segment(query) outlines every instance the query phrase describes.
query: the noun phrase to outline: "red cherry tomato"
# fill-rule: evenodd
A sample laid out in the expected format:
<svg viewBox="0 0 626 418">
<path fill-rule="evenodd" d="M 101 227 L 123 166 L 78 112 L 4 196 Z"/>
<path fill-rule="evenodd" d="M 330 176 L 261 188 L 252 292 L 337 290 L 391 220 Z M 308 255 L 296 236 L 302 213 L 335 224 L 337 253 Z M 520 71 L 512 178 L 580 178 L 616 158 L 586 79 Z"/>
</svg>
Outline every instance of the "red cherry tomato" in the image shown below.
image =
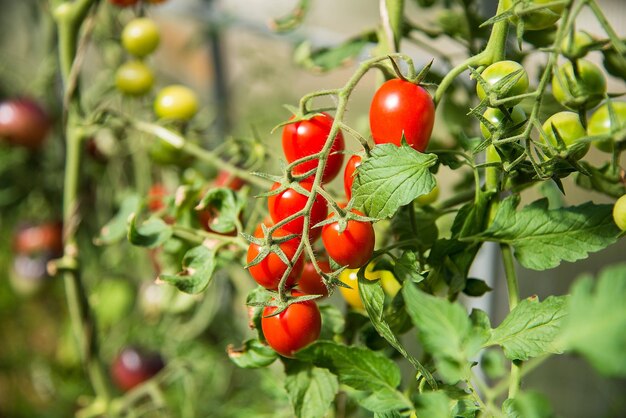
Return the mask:
<svg viewBox="0 0 626 418">
<path fill-rule="evenodd" d="M 127 391 L 146 381 L 158 373 L 164 366 L 164 362 L 161 356 L 157 353 L 149 353 L 134 347 L 127 347 L 120 352 L 114 360 L 111 367 L 111 376 L 115 384 L 123 391 Z"/>
<path fill-rule="evenodd" d="M 349 220 L 346 227 L 343 232 L 339 232 L 340 227 L 338 222 L 334 222 L 323 226 L 322 235 L 322 240 L 329 256 L 340 265 L 345 266 L 351 269 L 356 269 L 366 264 L 370 259 L 374 251 L 375 239 L 374 228 L 370 222 L 363 222 L 355 220 Z M 351 211 L 357 214 L 363 216 L 361 212 L 353 210 Z M 329 218 L 333 216 L 332 212 Z"/>
<path fill-rule="evenodd" d="M 317 115 L 308 120 L 304 120 L 289 124 L 284 126 L 282 136 L 282 144 L 284 153 L 288 162 L 292 162 L 298 159 L 317 153 L 321 151 L 329 135 L 333 122 L 333 118 L 327 114 L 323 114 Z M 322 182 L 326 183 L 334 179 L 341 169 L 344 157 L 342 151 L 345 149 L 343 136 L 340 130 L 335 137 L 323 174 Z M 317 167 L 319 162 L 317 158 L 294 166 L 293 174 L 303 174 Z M 312 181 L 313 177 L 308 178 Z"/>
<path fill-rule="evenodd" d="M 305 301 L 292 304 L 286 310 L 275 316 L 267 317 L 276 311 L 276 307 L 270 306 L 264 308 L 261 323 L 264 335 L 269 345 L 277 352 L 286 357 L 293 357 L 297 351 L 318 339 L 321 331 L 321 314 L 315 302 L 311 301 Z M 303 294 L 295 291 L 291 293 L 295 296 L 300 296 Z"/>
<path fill-rule="evenodd" d="M 33 150 L 39 148 L 43 143 L 46 138 L 51 126 L 51 123 L 46 112 L 37 102 L 29 99 L 18 99 L 8 100 L 0 103 L 0 139 L 6 139 L 10 144 L 23 146 Z"/>
<path fill-rule="evenodd" d="M 280 281 L 288 266 L 284 263 L 276 253 L 270 253 L 258 263 L 248 268 L 249 272 L 258 284 L 270 290 L 277 290 Z M 302 271 L 304 262 L 302 254 L 295 263 L 292 270 L 289 275 L 286 283 L 287 287 L 293 287 Z M 290 261 L 292 260 L 297 250 L 300 241 L 295 238 L 280 244 L 280 247 Z M 247 262 L 249 263 L 255 259 L 261 251 L 262 247 L 259 245 L 251 243 L 248 249 L 247 256 Z M 274 238 L 284 237 L 293 233 L 280 229 L 278 229 L 272 233 Z M 263 231 L 258 228 L 255 237 L 259 238 L 263 238 Z"/>
<path fill-rule="evenodd" d="M 241 189 L 245 183 L 245 181 L 239 177 L 235 176 L 227 171 L 220 171 L 217 176 L 215 180 L 215 187 L 226 187 L 236 191 Z"/>
<path fill-rule="evenodd" d="M 165 208 L 164 199 L 168 194 L 168 193 L 165 187 L 162 184 L 159 183 L 152 185 L 148 192 L 148 210 L 151 212 L 155 212 Z"/>
<path fill-rule="evenodd" d="M 371 103 L 369 115 L 371 131 L 375 144 L 392 143 L 399 146 L 403 135 L 410 146 L 422 153 L 426 148 L 433 129 L 435 114 L 435 106 L 430 94 L 422 87 L 401 79 L 393 79 L 384 83 L 376 92 Z"/>
<path fill-rule="evenodd" d="M 48 253 L 54 256 L 61 256 L 63 249 L 62 223 L 58 222 L 49 222 L 36 225 L 32 225 L 24 226 L 18 229 L 14 236 L 13 248 L 16 253 L 21 254 Z"/>
<path fill-rule="evenodd" d="M 312 262 L 309 261 L 304 264 L 303 272 L 298 281 L 298 287 L 304 293 L 312 295 L 322 295 L 327 298 L 328 294 L 328 290 L 321 277 L 315 269 Z M 322 272 L 329 273 L 332 271 L 328 261 L 320 260 L 317 263 Z"/>
<path fill-rule="evenodd" d="M 301 210 L 305 207 L 308 197 L 299 193 L 293 189 L 290 188 L 276 195 L 270 196 L 268 199 L 269 212 L 274 224 Z M 327 203 L 319 193 L 316 197 L 311 210 L 309 226 L 311 227 L 324 220 L 328 214 Z M 304 217 L 299 217 L 284 225 L 282 228 L 293 233 L 301 234 L 304 226 Z M 321 235 L 321 228 L 317 227 L 309 230 L 309 238 L 311 242 L 315 241 Z M 313 182 L 301 182 L 300 185 L 309 192 L 312 188 Z M 280 183 L 275 183 L 271 190 L 275 190 L 280 187 Z"/>
<path fill-rule="evenodd" d="M 356 168 L 361 165 L 362 160 L 361 156 L 357 155 L 353 155 L 348 161 L 344 173 L 344 188 L 347 199 L 350 200 L 352 195 L 352 186 L 354 179 Z"/>
</svg>

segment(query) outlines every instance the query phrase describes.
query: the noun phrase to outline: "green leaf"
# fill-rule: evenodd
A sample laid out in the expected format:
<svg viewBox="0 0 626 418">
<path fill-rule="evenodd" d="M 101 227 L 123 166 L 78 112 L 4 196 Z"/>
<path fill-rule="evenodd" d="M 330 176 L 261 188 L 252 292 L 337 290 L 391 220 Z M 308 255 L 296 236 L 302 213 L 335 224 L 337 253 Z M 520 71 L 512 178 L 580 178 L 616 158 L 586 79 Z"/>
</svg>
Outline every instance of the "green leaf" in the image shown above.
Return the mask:
<svg viewBox="0 0 626 418">
<path fill-rule="evenodd" d="M 555 341 L 557 336 L 561 331 L 562 321 L 566 313 L 566 296 L 551 296 L 541 303 L 534 297 L 523 300 L 511 311 L 500 325 L 494 329 L 490 339 L 485 345 L 502 345 L 506 357 L 511 360 L 527 360 L 532 357 L 536 357 L 548 353 L 562 353 L 562 347 Z"/>
<path fill-rule="evenodd" d="M 212 217 L 210 227 L 215 232 L 223 234 L 233 232 L 236 228 L 236 223 L 245 204 L 232 189 L 226 188 L 213 188 L 206 193 L 201 200 L 197 208 L 200 209 L 214 211 L 217 215 Z"/>
<path fill-rule="evenodd" d="M 418 283 L 425 278 L 419 274 L 419 266 L 417 260 L 416 254 L 411 251 L 405 251 L 401 256 L 396 262 L 394 266 L 394 272 L 396 276 L 400 281 L 404 281 L 409 280 Z"/>
<path fill-rule="evenodd" d="M 391 144 L 382 144 L 373 148 L 370 157 L 364 160 L 358 169 L 358 174 L 354 179 L 353 190 L 354 208 L 362 211 L 372 218 L 388 218 L 395 214 L 400 207 L 412 202 L 415 198 L 428 193 L 433 189 L 436 183 L 434 177 L 428 169 L 437 162 L 437 157 L 433 154 L 423 154 L 418 152 L 406 145 L 398 146 Z"/>
<path fill-rule="evenodd" d="M 451 401 L 445 393 L 441 391 L 436 392 L 430 392 L 421 394 L 417 397 L 416 406 L 416 413 L 417 417 L 440 418 L 451 418 L 450 407 L 450 403 Z"/>
<path fill-rule="evenodd" d="M 429 250 L 437 239 L 439 231 L 436 224 L 437 214 L 433 212 L 428 212 L 413 204 L 413 208 L 409 205 L 400 209 L 391 220 L 391 233 L 399 240 L 411 240 L 415 241 L 419 248 L 423 251 Z M 415 229 L 407 227 L 412 222 L 411 217 L 415 218 L 413 224 Z"/>
<path fill-rule="evenodd" d="M 239 367 L 244 368 L 259 368 L 268 366 L 275 361 L 278 357 L 277 353 L 273 349 L 266 345 L 255 339 L 251 339 L 244 343 L 243 347 L 235 349 L 234 347 L 230 346 L 227 347 L 227 352 L 230 359 L 232 361 Z"/>
<path fill-rule="evenodd" d="M 512 196 L 503 201 L 499 207 L 492 225 L 483 233 L 477 236 L 481 239 L 509 244 L 515 248 L 515 256 L 524 267 L 536 270 L 544 270 L 558 266 L 562 260 L 573 262 L 587 257 L 588 253 L 598 251 L 615 242 L 620 232 L 611 217 L 612 205 L 597 205 L 590 202 L 578 206 L 548 210 L 546 199 L 540 200 L 518 211 L 515 209 L 519 201 L 519 196 Z"/>
<path fill-rule="evenodd" d="M 619 264 L 605 269 L 599 274 L 594 287 L 594 282 L 591 277 L 585 277 L 578 279 L 572 287 L 568 309 L 568 315 L 563 324 L 563 340 L 567 348 L 582 354 L 602 375 L 626 377 L 626 310 L 624 306 L 626 299 L 626 264 Z"/>
<path fill-rule="evenodd" d="M 299 65 L 307 69 L 316 71 L 325 72 L 339 67 L 357 58 L 366 45 L 376 41 L 375 36 L 375 32 L 371 31 L 350 39 L 336 46 L 313 49 L 310 41 L 305 41 L 299 44 L 294 52 L 294 61 Z"/>
<path fill-rule="evenodd" d="M 374 418 L 403 418 L 403 415 L 401 414 L 397 411 L 387 411 L 383 412 L 379 412 L 374 414 Z"/>
<path fill-rule="evenodd" d="M 357 399 L 359 405 L 368 410 L 375 412 L 383 412 L 387 411 L 407 408 L 407 400 L 402 393 L 396 390 L 392 390 L 385 388 L 381 388 L 368 396 Z"/>
<path fill-rule="evenodd" d="M 121 203 L 120 208 L 115 216 L 101 228 L 99 236 L 94 240 L 97 245 L 108 245 L 119 242 L 121 240 L 126 237 L 127 232 L 128 220 L 131 214 L 138 212 L 140 208 L 141 201 L 138 195 L 132 194 L 123 199 Z"/>
<path fill-rule="evenodd" d="M 492 290 L 492 288 L 488 286 L 486 282 L 482 280 L 473 278 L 468 278 L 465 283 L 465 287 L 464 287 L 463 291 L 466 295 L 474 297 L 479 297 L 483 295 L 487 292 Z"/>
<path fill-rule="evenodd" d="M 158 218 L 151 218 L 138 227 L 136 223 L 136 217 L 134 214 L 130 216 L 128 230 L 128 239 L 133 245 L 150 248 L 154 248 L 160 246 L 173 236 L 172 228 L 162 220 Z"/>
<path fill-rule="evenodd" d="M 516 398 L 508 399 L 503 403 L 503 411 L 507 418 L 550 418 L 554 416 L 548 401 L 543 395 L 535 392 L 526 392 L 519 394 Z"/>
<path fill-rule="evenodd" d="M 505 365 L 505 358 L 500 349 L 488 349 L 484 350 L 481 356 L 480 363 L 482 369 L 487 377 L 491 379 L 498 379 L 503 377 L 507 373 L 507 369 Z"/>
<path fill-rule="evenodd" d="M 286 375 L 285 388 L 291 401 L 296 416 L 300 418 L 320 418 L 326 416 L 329 410 L 339 388 L 337 378 L 327 370 L 322 368 L 318 368 L 306 363 L 285 359 L 285 369 Z"/>
<path fill-rule="evenodd" d="M 322 331 L 321 329 L 320 339 L 333 339 L 335 335 L 338 335 L 342 334 L 345 327 L 345 319 L 343 313 L 336 307 L 332 305 L 320 305 L 319 308 L 322 318 Z"/>
<path fill-rule="evenodd" d="M 173 285 L 185 293 L 197 294 L 205 290 L 213 277 L 216 264 L 215 252 L 203 245 L 192 248 L 188 251 L 183 258 L 183 270 L 175 275 L 163 275 L 159 276 L 160 279 Z"/>
</svg>

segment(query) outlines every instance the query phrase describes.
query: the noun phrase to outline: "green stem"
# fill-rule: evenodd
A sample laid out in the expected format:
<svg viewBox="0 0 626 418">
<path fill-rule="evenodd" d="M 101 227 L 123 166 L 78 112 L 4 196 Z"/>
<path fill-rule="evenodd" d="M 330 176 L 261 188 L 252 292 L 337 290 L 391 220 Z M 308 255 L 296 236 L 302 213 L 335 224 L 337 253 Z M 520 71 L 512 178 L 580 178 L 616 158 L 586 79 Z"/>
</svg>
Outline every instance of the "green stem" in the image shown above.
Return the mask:
<svg viewBox="0 0 626 418">
<path fill-rule="evenodd" d="M 507 285 L 509 305 L 509 310 L 511 311 L 516 307 L 519 302 L 519 289 L 518 284 L 511 247 L 506 244 L 500 244 L 505 270 Z M 521 363 L 512 362 L 511 366 L 511 370 L 509 378 L 509 398 L 515 398 L 519 392 L 521 380 Z"/>
</svg>

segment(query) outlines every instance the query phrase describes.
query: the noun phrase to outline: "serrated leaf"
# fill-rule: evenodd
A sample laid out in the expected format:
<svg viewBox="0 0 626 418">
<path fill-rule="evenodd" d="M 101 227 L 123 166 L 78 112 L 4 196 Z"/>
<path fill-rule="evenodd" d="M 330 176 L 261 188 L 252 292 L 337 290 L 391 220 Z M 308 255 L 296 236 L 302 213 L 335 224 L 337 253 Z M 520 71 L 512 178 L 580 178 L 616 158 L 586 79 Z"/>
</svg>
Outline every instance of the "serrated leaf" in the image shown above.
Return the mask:
<svg viewBox="0 0 626 418">
<path fill-rule="evenodd" d="M 175 275 L 163 275 L 159 276 L 160 279 L 173 285 L 185 293 L 196 294 L 201 292 L 206 289 L 212 279 L 216 264 L 215 252 L 203 245 L 191 248 L 185 255 L 182 262 L 183 266 L 183 270 Z"/>
<path fill-rule="evenodd" d="M 134 214 L 130 216 L 128 228 L 128 239 L 133 245 L 150 248 L 158 247 L 168 240 L 172 236 L 173 232 L 171 227 L 159 218 L 151 218 L 142 224 L 138 226 L 136 222 L 136 217 Z"/>
<path fill-rule="evenodd" d="M 430 392 L 421 394 L 417 397 L 415 410 L 418 417 L 439 418 L 451 418 L 450 405 L 450 400 L 444 392 L 439 391 L 437 392 Z"/>
<path fill-rule="evenodd" d="M 286 374 L 285 387 L 291 401 L 296 416 L 300 418 L 321 418 L 327 415 L 328 412 L 339 388 L 337 378 L 327 370 L 322 368 L 318 368 L 306 363 L 285 359 L 285 370 Z"/>
<path fill-rule="evenodd" d="M 626 311 L 624 305 L 626 298 L 626 264 L 619 264 L 603 270 L 599 275 L 594 286 L 594 282 L 589 276 L 578 279 L 572 287 L 569 305 L 567 309 L 568 315 L 563 324 L 563 341 L 567 348 L 581 354 L 602 374 L 608 376 L 626 376 Z"/>
<path fill-rule="evenodd" d="M 418 152 L 406 145 L 398 146 L 391 144 L 382 144 L 373 148 L 369 158 L 365 159 L 359 167 L 353 186 L 353 193 L 354 207 L 371 217 L 380 219 L 389 217 L 395 214 L 400 207 L 408 204 L 418 197 L 428 193 L 433 189 L 436 183 L 434 177 L 428 169 L 437 162 L 437 157 L 433 154 L 423 154 Z"/>
<path fill-rule="evenodd" d="M 231 346 L 228 347 L 227 352 L 230 359 L 232 361 L 239 367 L 244 368 L 259 368 L 268 366 L 275 361 L 278 357 L 277 353 L 273 349 L 266 345 L 255 339 L 251 339 L 244 343 L 243 347 L 236 349 Z"/>
<path fill-rule="evenodd" d="M 522 300 L 507 316 L 501 324 L 493 330 L 491 338 L 485 345 L 502 345 L 506 357 L 511 360 L 525 360 L 547 353 L 559 354 L 563 351 L 555 340 L 561 329 L 562 321 L 566 313 L 566 296 L 551 296 L 541 303 L 535 298 Z"/>
<path fill-rule="evenodd" d="M 563 260 L 573 262 L 587 257 L 588 253 L 598 251 L 615 242 L 620 232 L 611 217 L 612 205 L 597 205 L 590 202 L 577 206 L 547 210 L 547 200 L 540 200 L 520 210 L 515 209 L 520 197 L 513 196 L 504 200 L 499 207 L 492 225 L 477 238 L 513 245 L 517 259 L 526 269 L 543 270 L 558 266 Z"/>
<path fill-rule="evenodd" d="M 394 272 L 397 278 L 403 281 L 410 280 L 416 283 L 418 283 L 425 278 L 419 274 L 419 266 L 417 260 L 416 254 L 411 251 L 405 251 L 401 256 L 396 262 L 394 266 Z"/>
<path fill-rule="evenodd" d="M 245 204 L 232 189 L 226 188 L 213 188 L 204 195 L 197 208 L 207 208 L 203 210 L 211 210 L 215 212 L 216 216 L 212 217 L 210 227 L 215 232 L 223 234 L 233 232 L 236 228 L 236 222 Z"/>
<path fill-rule="evenodd" d="M 99 236 L 95 239 L 96 245 L 109 245 L 117 242 L 126 237 L 127 233 L 128 219 L 131 214 L 137 212 L 140 208 L 141 201 L 138 195 L 132 194 L 123 199 L 119 209 L 115 216 L 101 228 Z"/>
<path fill-rule="evenodd" d="M 550 418 L 554 417 L 548 400 L 541 394 L 534 392 L 524 392 L 517 396 L 516 398 L 508 399 L 503 403 L 503 412 L 507 418 Z"/>
</svg>

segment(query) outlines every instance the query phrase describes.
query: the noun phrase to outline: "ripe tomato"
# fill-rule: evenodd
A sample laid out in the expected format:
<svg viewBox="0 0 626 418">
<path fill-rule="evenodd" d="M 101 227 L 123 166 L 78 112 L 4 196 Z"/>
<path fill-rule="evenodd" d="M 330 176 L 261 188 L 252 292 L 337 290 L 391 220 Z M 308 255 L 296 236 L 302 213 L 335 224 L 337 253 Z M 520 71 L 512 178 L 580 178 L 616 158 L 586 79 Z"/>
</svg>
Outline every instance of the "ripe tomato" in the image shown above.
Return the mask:
<svg viewBox="0 0 626 418">
<path fill-rule="evenodd" d="M 228 172 L 229 171 L 222 170 L 218 174 L 215 180 L 215 187 L 226 187 L 236 191 L 241 189 L 245 183 L 244 180 Z"/>
<path fill-rule="evenodd" d="M 51 123 L 46 112 L 38 103 L 30 99 L 22 98 L 0 102 L 0 139 L 6 139 L 11 145 L 20 145 L 33 150 L 39 148 L 43 143 L 46 138 L 51 126 Z"/>
<path fill-rule="evenodd" d="M 123 391 L 127 391 L 155 376 L 164 366 L 164 362 L 159 353 L 149 352 L 133 347 L 126 347 L 117 355 L 112 364 L 111 369 L 111 376 L 115 384 Z"/>
<path fill-rule="evenodd" d="M 392 143 L 399 146 L 403 135 L 409 145 L 418 151 L 423 152 L 426 148 L 431 135 L 434 123 L 435 111 L 434 103 L 429 93 L 422 87 L 401 79 L 393 79 L 386 82 L 377 90 L 371 102 L 369 114 L 370 127 L 375 144 Z"/>
<path fill-rule="evenodd" d="M 277 290 L 281 279 L 288 267 L 280 258 L 276 253 L 270 253 L 258 263 L 248 268 L 251 275 L 258 284 L 270 290 Z M 302 272 L 304 261 L 302 255 L 300 255 L 288 277 L 286 287 L 293 287 Z M 289 260 L 292 260 L 297 250 L 300 241 L 296 237 L 279 245 Z M 252 242 L 249 246 L 247 254 L 247 262 L 249 263 L 255 259 L 261 251 L 262 247 Z M 274 238 L 284 237 L 293 233 L 278 228 L 273 234 Z M 263 231 L 258 228 L 255 232 L 255 237 L 259 238 L 263 238 Z"/>
<path fill-rule="evenodd" d="M 524 129 L 524 125 L 521 124 L 527 119 L 525 113 L 520 106 L 515 106 L 511 109 L 509 109 L 510 117 L 497 108 L 487 108 L 483 116 L 497 128 L 504 124 L 505 130 L 503 135 L 508 137 L 517 135 L 522 133 Z M 481 132 L 486 139 L 491 138 L 491 133 L 485 125 L 481 121 L 480 126 Z M 514 130 L 513 128 L 517 126 Z"/>
<path fill-rule="evenodd" d="M 164 208 L 165 206 L 163 199 L 168 195 L 166 188 L 162 184 L 158 183 L 151 186 L 148 192 L 148 210 L 151 212 L 155 212 Z"/>
<path fill-rule="evenodd" d="M 302 273 L 298 281 L 298 286 L 300 290 L 306 294 L 315 295 L 321 295 L 327 298 L 328 294 L 328 290 L 320 274 L 318 274 L 311 261 L 307 261 L 304 265 Z M 322 272 L 328 273 L 332 272 L 329 262 L 324 260 L 319 260 L 317 263 Z"/>
<path fill-rule="evenodd" d="M 362 160 L 361 156 L 354 154 L 348 161 L 344 173 L 344 188 L 347 199 L 350 200 L 352 195 L 352 185 L 354 180 L 355 172 L 357 168 L 361 164 Z"/>
<path fill-rule="evenodd" d="M 615 203 L 612 212 L 614 221 L 619 228 L 623 231 L 626 231 L 626 195 L 622 195 Z"/>
<path fill-rule="evenodd" d="M 154 109 L 156 114 L 159 118 L 186 121 L 190 119 L 197 113 L 199 106 L 198 100 L 194 91 L 187 87 L 180 85 L 171 85 L 160 90 L 154 102 Z"/>
<path fill-rule="evenodd" d="M 507 60 L 494 63 L 488 66 L 481 74 L 481 76 L 491 88 L 506 76 L 516 71 L 520 71 L 520 75 L 516 82 L 510 88 L 506 93 L 497 94 L 497 99 L 502 99 L 523 94 L 528 90 L 529 80 L 527 73 L 521 65 L 514 61 Z M 476 90 L 478 96 L 480 100 L 483 100 L 487 95 L 483 87 L 480 83 L 477 83 Z M 521 101 L 520 98 L 506 103 L 508 107 L 513 106 Z"/>
<path fill-rule="evenodd" d="M 557 150 L 558 148 L 558 142 L 554 130 L 556 130 L 564 143 L 568 148 L 574 144 L 579 139 L 586 136 L 587 134 L 581 122 L 578 114 L 570 111 L 563 111 L 553 115 L 545 121 L 542 127 L 542 131 L 545 136 L 541 136 L 542 141 L 548 140 Z M 577 159 L 582 158 L 588 150 L 589 147 L 587 143 L 587 146 L 573 156 Z"/>
<path fill-rule="evenodd" d="M 322 240 L 329 256 L 340 265 L 353 269 L 360 267 L 369 261 L 374 250 L 375 238 L 374 228 L 370 222 L 363 222 L 352 219 L 347 222 L 347 225 L 343 232 L 339 232 L 340 227 L 338 222 L 334 222 L 323 226 L 322 233 Z M 354 210 L 352 212 L 362 216 L 361 212 Z M 332 212 L 329 218 L 334 215 Z"/>
<path fill-rule="evenodd" d="M 416 200 L 416 203 L 421 206 L 424 206 L 429 205 L 433 203 L 438 199 L 440 191 L 437 185 L 435 185 L 435 187 L 428 193 L 424 195 L 419 196 Z"/>
<path fill-rule="evenodd" d="M 626 102 L 616 101 L 612 101 L 611 104 L 616 119 L 612 124 L 607 102 L 604 104 L 595 111 L 588 120 L 587 132 L 589 136 L 595 136 L 611 134 L 620 130 L 626 126 Z M 594 141 L 595 146 L 602 151 L 609 152 L 613 152 L 613 144 L 611 140 L 602 140 Z"/>
<path fill-rule="evenodd" d="M 151 69 L 144 63 L 140 61 L 131 61 L 121 65 L 116 72 L 115 80 L 117 89 L 124 94 L 139 96 L 144 95 L 150 91 L 154 83 L 154 77 Z"/>
<path fill-rule="evenodd" d="M 363 310 L 364 306 L 359 294 L 358 287 L 358 276 L 357 278 L 358 269 L 345 269 L 339 276 L 339 280 L 351 287 L 352 288 L 338 287 L 343 297 L 349 305 L 356 309 Z M 366 268 L 364 275 L 367 280 L 375 280 L 380 279 L 383 289 L 389 296 L 393 297 L 398 293 L 401 288 L 401 284 L 397 280 L 392 272 L 388 270 L 378 270 L 374 271 L 374 264 L 370 263 Z"/>
<path fill-rule="evenodd" d="M 21 254 L 48 253 L 53 256 L 61 256 L 63 249 L 63 230 L 61 222 L 49 222 L 39 224 L 22 226 L 14 233 L 13 248 L 16 253 Z"/>
<path fill-rule="evenodd" d="M 290 163 L 298 159 L 315 154 L 321 151 L 329 135 L 333 122 L 333 118 L 327 114 L 323 113 L 315 116 L 310 119 L 288 124 L 284 126 L 282 134 L 282 144 L 284 153 L 288 162 Z M 343 162 L 344 156 L 342 152 L 345 148 L 343 135 L 340 130 L 335 137 L 323 174 L 322 182 L 326 183 L 334 179 L 341 169 Z M 293 170 L 293 174 L 303 174 L 317 167 L 319 163 L 318 158 L 296 165 Z M 313 175 L 308 179 L 313 180 Z"/>
<path fill-rule="evenodd" d="M 129 53 L 137 57 L 144 57 L 152 53 L 158 47 L 160 39 L 159 29 L 153 20 L 148 18 L 142 17 L 144 18 L 137 18 L 129 22 L 124 28 L 121 35 L 122 44 Z"/>
<path fill-rule="evenodd" d="M 267 317 L 276 311 L 276 307 L 272 306 L 268 306 L 264 308 L 261 322 L 263 333 L 269 345 L 277 352 L 286 357 L 293 357 L 297 351 L 310 344 L 319 338 L 321 327 L 321 315 L 319 309 L 314 301 L 306 301 L 291 304 L 286 310 L 275 316 Z M 296 296 L 304 295 L 302 293 L 295 291 L 291 295 Z"/>
<path fill-rule="evenodd" d="M 554 97 L 558 102 L 567 107 L 576 110 L 583 105 L 588 109 L 596 106 L 603 98 L 606 92 L 606 80 L 600 68 L 591 62 L 583 59 L 577 60 L 577 74 L 574 73 L 572 63 L 569 61 L 559 67 L 553 76 L 552 81 L 552 88 Z"/>
<path fill-rule="evenodd" d="M 138 0 L 109 0 L 110 3 L 115 5 L 119 7 L 128 7 L 136 4 L 140 1 Z"/>
<path fill-rule="evenodd" d="M 279 194 L 268 197 L 268 202 L 269 212 L 274 224 L 301 210 L 305 207 L 308 197 L 301 194 L 290 187 Z M 309 226 L 311 227 L 324 220 L 328 214 L 327 203 L 318 193 L 311 209 Z M 299 217 L 282 226 L 282 228 L 293 233 L 301 234 L 304 226 L 304 217 Z M 321 227 L 309 229 L 309 238 L 311 242 L 315 241 L 321 235 Z M 313 183 L 305 181 L 300 183 L 303 188 L 309 191 L 312 189 Z M 280 183 L 275 183 L 271 190 L 275 190 L 280 187 Z"/>
<path fill-rule="evenodd" d="M 531 31 L 546 29 L 551 26 L 559 20 L 564 9 L 564 4 L 557 4 L 546 8 L 533 11 L 525 14 L 521 17 L 524 23 L 524 30 Z M 537 6 L 552 2 L 552 0 L 529 0 L 523 2 L 516 8 L 518 12 L 530 7 Z M 514 2 L 513 0 L 503 0 L 504 11 L 511 8 Z M 518 17 L 514 16 L 510 18 L 510 19 L 513 24 L 518 24 Z"/>
</svg>

